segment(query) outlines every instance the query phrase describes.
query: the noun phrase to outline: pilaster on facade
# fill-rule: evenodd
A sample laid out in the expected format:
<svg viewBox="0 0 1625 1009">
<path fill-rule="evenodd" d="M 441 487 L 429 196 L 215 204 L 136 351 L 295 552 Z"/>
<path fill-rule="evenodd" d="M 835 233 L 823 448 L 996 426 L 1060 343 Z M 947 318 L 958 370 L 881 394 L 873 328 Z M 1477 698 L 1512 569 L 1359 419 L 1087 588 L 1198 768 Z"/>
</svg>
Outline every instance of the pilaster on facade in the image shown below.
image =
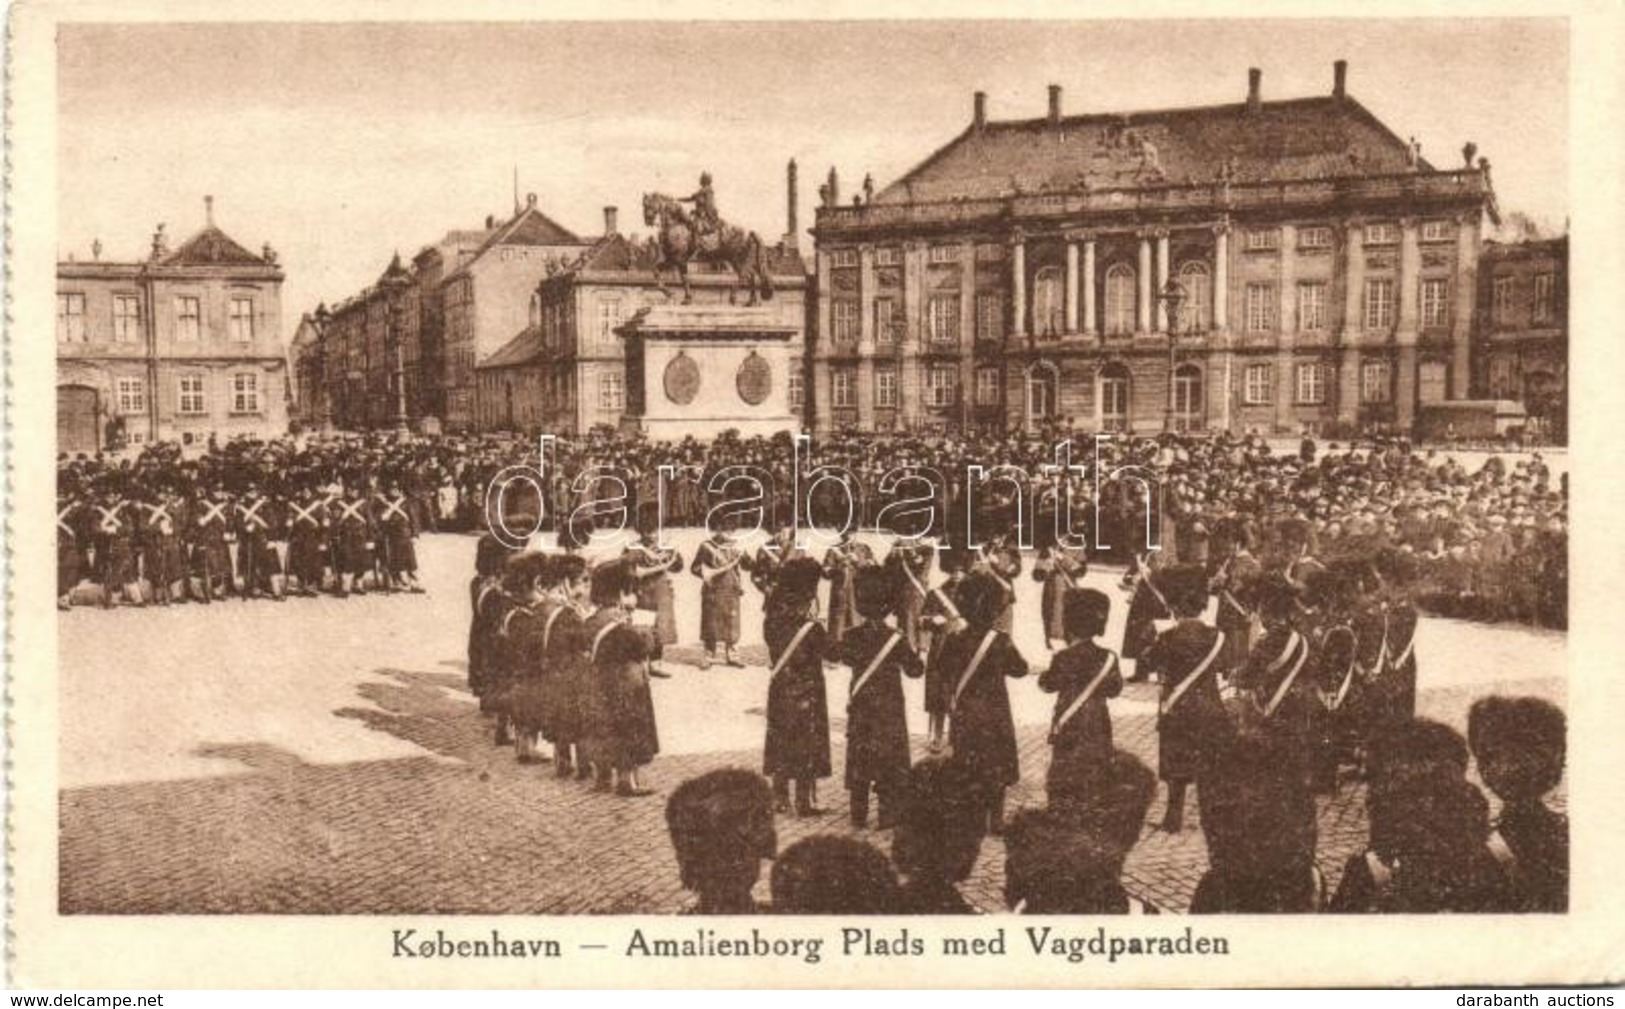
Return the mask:
<svg viewBox="0 0 1625 1009">
<path fill-rule="evenodd" d="M 1150 235 L 1142 230 L 1139 235 L 1137 279 L 1138 289 L 1136 303 L 1136 335 L 1145 334 L 1151 332 L 1151 316 L 1150 312 L 1151 298 L 1152 251 Z"/>
<path fill-rule="evenodd" d="M 1449 393 L 1454 400 L 1469 397 L 1472 359 L 1472 324 L 1474 296 L 1477 286 L 1481 215 L 1463 215 L 1457 220 L 1456 239 L 1457 259 L 1454 274 L 1455 291 L 1452 303 L 1450 344 Z"/>
<path fill-rule="evenodd" d="M 1167 228 L 1153 229 L 1152 234 L 1156 242 L 1156 286 L 1154 291 L 1156 332 L 1167 333 L 1169 328 L 1168 305 L 1162 294 L 1167 289 L 1170 276 L 1170 234 Z"/>
<path fill-rule="evenodd" d="M 1028 331 L 1026 269 L 1025 257 L 1026 241 L 1023 233 L 1017 231 L 1012 233 L 1010 241 L 1011 301 L 1011 337 L 1017 339 L 1024 338 Z"/>
<path fill-rule="evenodd" d="M 1100 334 L 1097 319 L 1096 292 L 1097 288 L 1096 243 L 1093 232 L 1084 233 L 1082 241 L 1082 332 L 1087 336 L 1093 338 Z"/>
<path fill-rule="evenodd" d="M 1227 337 L 1229 330 L 1228 310 L 1230 289 L 1230 248 L 1229 241 L 1231 226 L 1228 217 L 1213 226 L 1215 249 L 1214 255 L 1213 324 L 1215 331 Z"/>
<path fill-rule="evenodd" d="M 1357 343 L 1363 330 L 1363 306 L 1365 265 L 1363 243 L 1363 219 L 1351 218 L 1344 222 L 1344 289 L 1345 301 L 1340 336 L 1341 342 L 1346 346 Z"/>
</svg>

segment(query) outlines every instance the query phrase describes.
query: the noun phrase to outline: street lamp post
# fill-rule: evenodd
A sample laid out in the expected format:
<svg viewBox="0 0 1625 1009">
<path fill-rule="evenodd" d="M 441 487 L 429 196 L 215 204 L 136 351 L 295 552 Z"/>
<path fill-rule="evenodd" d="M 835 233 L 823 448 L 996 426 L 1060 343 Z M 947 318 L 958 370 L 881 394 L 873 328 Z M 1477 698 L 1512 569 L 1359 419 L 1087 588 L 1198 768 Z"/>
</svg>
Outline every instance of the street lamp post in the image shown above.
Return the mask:
<svg viewBox="0 0 1625 1009">
<path fill-rule="evenodd" d="M 1170 277 L 1158 295 L 1158 300 L 1163 303 L 1167 317 L 1168 339 L 1168 396 L 1164 427 L 1165 432 L 1173 432 L 1176 428 L 1175 420 L 1177 408 L 1177 389 L 1175 376 L 1179 311 L 1187 295 L 1182 285 Z"/>
</svg>

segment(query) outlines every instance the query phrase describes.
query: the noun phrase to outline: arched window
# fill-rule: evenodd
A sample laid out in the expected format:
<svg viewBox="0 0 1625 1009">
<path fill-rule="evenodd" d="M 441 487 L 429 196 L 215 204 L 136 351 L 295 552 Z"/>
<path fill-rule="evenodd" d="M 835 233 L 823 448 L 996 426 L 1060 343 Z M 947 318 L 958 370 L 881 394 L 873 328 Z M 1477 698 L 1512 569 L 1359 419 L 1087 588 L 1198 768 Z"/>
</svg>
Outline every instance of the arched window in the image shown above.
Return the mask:
<svg viewBox="0 0 1625 1009">
<path fill-rule="evenodd" d="M 1185 299 L 1179 313 L 1179 332 L 1206 332 L 1211 326 L 1212 283 L 1207 265 L 1199 261 L 1188 261 L 1180 267 L 1178 279 L 1184 291 Z"/>
<path fill-rule="evenodd" d="M 1106 330 L 1107 334 L 1126 334 L 1134 332 L 1136 325 L 1136 276 L 1134 268 L 1125 263 L 1118 263 L 1108 269 L 1105 276 L 1104 309 Z"/>
<path fill-rule="evenodd" d="M 1048 362 L 1040 361 L 1031 366 L 1026 373 L 1026 392 L 1027 418 L 1029 422 L 1038 422 L 1047 420 L 1055 416 L 1057 412 L 1058 378 L 1055 366 Z"/>
<path fill-rule="evenodd" d="M 1183 364 L 1176 368 L 1174 374 L 1174 420 L 1176 430 L 1183 431 L 1201 430 L 1203 426 L 1203 385 L 1201 370 L 1194 364 Z"/>
<path fill-rule="evenodd" d="M 1032 322 L 1034 335 L 1045 337 L 1059 336 L 1064 330 L 1063 282 L 1060 270 L 1052 265 L 1039 270 L 1035 278 Z"/>
<path fill-rule="evenodd" d="M 1103 366 L 1100 374 L 1101 416 L 1102 429 L 1106 431 L 1128 431 L 1131 379 L 1127 368 L 1118 362 Z"/>
</svg>

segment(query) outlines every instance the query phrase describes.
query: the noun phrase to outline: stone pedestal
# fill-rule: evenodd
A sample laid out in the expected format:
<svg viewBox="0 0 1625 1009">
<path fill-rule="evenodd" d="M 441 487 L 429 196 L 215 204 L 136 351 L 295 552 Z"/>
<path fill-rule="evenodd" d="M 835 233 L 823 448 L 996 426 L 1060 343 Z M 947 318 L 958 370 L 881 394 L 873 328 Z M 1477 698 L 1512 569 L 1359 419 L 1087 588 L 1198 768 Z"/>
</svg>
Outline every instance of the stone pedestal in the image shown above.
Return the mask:
<svg viewBox="0 0 1625 1009">
<path fill-rule="evenodd" d="M 800 340 L 801 326 L 785 320 L 784 313 L 771 306 L 673 305 L 648 308 L 637 313 L 617 330 L 625 341 L 628 404 L 622 420 L 622 429 L 639 430 L 657 440 L 676 441 L 688 436 L 706 439 L 732 428 L 747 436 L 799 430 L 800 425 L 789 406 L 788 387 L 793 346 Z"/>
</svg>

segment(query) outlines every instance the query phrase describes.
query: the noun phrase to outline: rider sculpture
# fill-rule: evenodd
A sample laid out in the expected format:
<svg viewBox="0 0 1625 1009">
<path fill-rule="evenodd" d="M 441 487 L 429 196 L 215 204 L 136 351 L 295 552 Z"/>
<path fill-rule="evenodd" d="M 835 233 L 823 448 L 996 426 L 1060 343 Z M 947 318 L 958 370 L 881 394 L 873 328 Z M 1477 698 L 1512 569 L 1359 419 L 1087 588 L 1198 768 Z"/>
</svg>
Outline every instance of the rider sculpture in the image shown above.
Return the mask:
<svg viewBox="0 0 1625 1009">
<path fill-rule="evenodd" d="M 748 285 L 751 305 L 757 304 L 759 298 L 772 298 L 773 288 L 760 236 L 723 222 L 718 214 L 710 172 L 700 175 L 700 188 L 690 196 L 675 198 L 657 193 L 644 194 L 644 223 L 659 228 L 654 244 L 657 256 L 655 271 L 661 290 L 666 291 L 660 276 L 667 271 L 675 271 L 683 285 L 685 305 L 693 300 L 688 278 L 688 264 L 694 260 L 726 264 L 732 268 L 739 281 Z"/>
</svg>

